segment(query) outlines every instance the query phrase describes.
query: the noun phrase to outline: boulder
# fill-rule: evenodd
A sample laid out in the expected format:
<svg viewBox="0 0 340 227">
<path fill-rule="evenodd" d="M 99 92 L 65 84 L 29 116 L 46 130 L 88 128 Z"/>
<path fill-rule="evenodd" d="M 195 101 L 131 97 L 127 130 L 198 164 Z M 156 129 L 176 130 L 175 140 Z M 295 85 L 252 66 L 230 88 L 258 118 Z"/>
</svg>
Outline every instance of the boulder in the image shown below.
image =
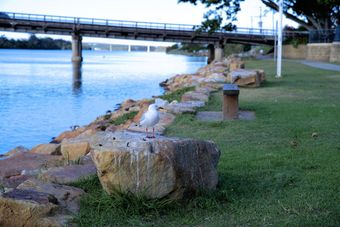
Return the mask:
<svg viewBox="0 0 340 227">
<path fill-rule="evenodd" d="M 229 73 L 227 78 L 228 82 L 236 84 L 242 87 L 259 87 L 261 84 L 265 79 L 264 71 L 262 70 L 253 70 L 237 69 L 239 70 L 235 70 L 230 73 Z"/>
<path fill-rule="evenodd" d="M 191 101 L 179 102 L 175 101 L 163 107 L 165 110 L 169 112 L 174 114 L 189 113 L 194 113 L 196 112 L 196 108 L 201 107 L 205 105 L 205 102 L 203 101 Z"/>
<path fill-rule="evenodd" d="M 200 77 L 196 74 L 179 74 L 181 75 L 177 75 L 169 79 L 168 79 L 160 84 L 163 87 L 167 90 L 169 91 L 173 91 L 177 90 L 181 88 L 187 87 L 198 86 L 199 84 L 200 83 L 196 80 Z"/>
<path fill-rule="evenodd" d="M 60 143 L 65 139 L 68 139 L 73 138 L 79 135 L 84 132 L 84 131 L 88 129 L 84 127 L 80 127 L 76 129 L 71 131 L 66 131 L 60 134 L 60 135 L 53 139 L 53 142 Z"/>
<path fill-rule="evenodd" d="M 224 83 L 226 80 L 226 76 L 222 73 L 211 73 L 204 77 L 198 78 L 197 77 L 197 81 L 201 84 L 202 83 Z"/>
<path fill-rule="evenodd" d="M 235 58 L 233 57 L 228 59 L 229 63 L 229 70 L 230 72 L 236 70 L 240 69 L 244 69 L 245 65 L 243 61 L 239 58 Z"/>
<path fill-rule="evenodd" d="M 199 75 L 205 77 L 215 73 L 220 74 L 226 73 L 228 70 L 228 64 L 225 64 L 225 62 L 217 61 L 213 61 L 213 62 L 199 69 L 197 72 Z"/>
<path fill-rule="evenodd" d="M 142 195 L 148 198 L 161 198 L 166 197 L 174 199 L 180 199 L 187 195 L 203 190 L 211 191 L 215 189 L 218 181 L 217 168 L 220 153 L 216 146 L 213 142 L 189 139 L 184 139 L 161 137 L 154 139 L 145 139 L 143 134 L 132 133 L 128 132 L 117 132 L 108 137 L 116 139 L 107 142 L 95 147 L 91 154 L 93 160 L 96 166 L 99 179 L 104 189 L 108 194 L 113 195 L 118 192 L 131 193 L 138 195 Z"/>
<path fill-rule="evenodd" d="M 206 92 L 194 91 L 190 91 L 185 93 L 184 93 L 181 98 L 182 103 L 183 102 L 190 101 L 200 101 L 207 102 L 209 99 L 209 94 L 205 93 Z"/>
<path fill-rule="evenodd" d="M 77 161 L 82 157 L 89 153 L 90 149 L 90 145 L 89 142 L 85 141 L 83 142 L 79 142 L 71 140 L 64 140 L 61 145 L 61 152 L 65 160 L 70 161 Z"/>
<path fill-rule="evenodd" d="M 50 155 L 36 154 L 25 152 L 26 153 L 21 153 L 10 157 L 6 159 L 0 160 L 0 185 L 10 188 L 14 188 L 24 181 L 28 179 L 34 178 L 38 176 L 41 172 L 51 167 L 59 166 L 63 164 L 62 156 L 54 156 Z"/>
<path fill-rule="evenodd" d="M 59 206 L 69 212 L 73 213 L 77 213 L 79 210 L 79 204 L 80 198 L 85 192 L 81 189 L 74 187 L 70 186 L 51 183 L 45 183 L 40 181 L 36 179 L 29 179 L 31 180 L 27 180 L 19 185 L 16 189 L 27 190 L 33 190 L 39 192 L 51 194 L 57 199 L 58 203 Z"/>
<path fill-rule="evenodd" d="M 79 180 L 92 176 L 96 174 L 96 169 L 93 163 L 92 164 L 80 165 L 70 165 L 61 167 L 57 167 L 51 168 L 46 171 L 45 171 L 39 175 L 39 179 L 45 182 L 48 182 L 60 184 L 67 184 L 79 181 Z"/>
<path fill-rule="evenodd" d="M 61 155 L 60 146 L 60 144 L 48 143 L 50 144 L 41 144 L 36 146 L 29 151 L 31 153 L 43 154 L 54 155 Z"/>
<path fill-rule="evenodd" d="M 25 147 L 21 146 L 18 146 L 13 149 L 9 151 L 2 155 L 7 156 L 11 156 L 17 154 L 18 154 L 29 151 L 29 149 Z"/>
<path fill-rule="evenodd" d="M 57 203 L 57 199 L 52 195 L 47 193 L 38 192 L 30 190 L 15 189 L 11 191 L 3 194 L 0 198 L 0 226 L 61 226 L 61 225 L 50 219 L 48 217 L 56 212 L 58 207 Z"/>
</svg>

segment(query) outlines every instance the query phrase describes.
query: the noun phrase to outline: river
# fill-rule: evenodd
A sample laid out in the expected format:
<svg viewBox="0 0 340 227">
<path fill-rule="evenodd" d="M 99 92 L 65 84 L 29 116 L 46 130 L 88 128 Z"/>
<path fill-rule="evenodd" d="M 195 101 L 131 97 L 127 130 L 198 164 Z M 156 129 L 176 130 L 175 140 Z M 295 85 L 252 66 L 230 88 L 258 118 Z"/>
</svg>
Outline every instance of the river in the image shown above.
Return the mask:
<svg viewBox="0 0 340 227">
<path fill-rule="evenodd" d="M 104 114 L 108 110 L 113 110 L 117 104 L 128 98 L 136 99 L 149 98 L 155 95 L 159 95 L 164 92 L 159 86 L 159 82 L 180 73 L 192 73 L 207 63 L 205 57 L 193 57 L 178 55 L 168 55 L 164 53 L 92 51 L 83 51 L 84 60 L 80 72 L 74 69 L 70 61 L 72 51 L 50 50 L 0 50 L 0 154 L 20 145 L 30 148 L 41 143 L 48 143 L 54 137 L 74 125 L 84 125 L 90 123 L 98 116 Z"/>
</svg>

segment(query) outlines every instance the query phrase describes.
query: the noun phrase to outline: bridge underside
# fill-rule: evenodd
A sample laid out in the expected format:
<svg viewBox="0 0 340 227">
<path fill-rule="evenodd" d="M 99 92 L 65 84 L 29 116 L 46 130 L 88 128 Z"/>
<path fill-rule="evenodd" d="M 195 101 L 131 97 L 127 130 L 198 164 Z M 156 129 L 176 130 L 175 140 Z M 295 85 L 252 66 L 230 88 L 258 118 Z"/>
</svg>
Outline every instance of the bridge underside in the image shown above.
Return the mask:
<svg viewBox="0 0 340 227">
<path fill-rule="evenodd" d="M 243 34 L 235 32 L 218 32 L 214 33 L 202 32 L 196 32 L 194 29 L 190 30 L 187 29 L 181 30 L 168 27 L 158 28 L 138 27 L 136 23 L 136 27 L 122 26 L 116 26 L 92 24 L 68 23 L 64 22 L 38 21 L 30 20 L 10 19 L 0 18 L 0 30 L 11 32 L 17 32 L 62 35 L 72 35 L 72 61 L 82 61 L 82 49 L 81 40 L 83 36 L 90 37 L 138 40 L 159 41 L 172 42 L 195 43 L 200 44 L 215 45 L 215 58 L 221 58 L 221 47 L 228 43 L 255 44 L 261 44 L 274 45 L 274 37 L 272 36 L 257 34 Z"/>
<path fill-rule="evenodd" d="M 78 35 L 89 37 L 111 38 L 122 39 L 140 40 L 159 41 L 174 42 L 197 43 L 206 44 L 229 43 L 251 43 L 272 45 L 274 41 L 274 38 L 263 35 L 255 34 L 221 33 L 213 33 L 201 32 L 173 30 L 171 28 L 159 29 L 152 28 L 126 27 L 99 25 L 92 25 L 57 22 L 45 22 L 21 20 L 9 20 L 0 19 L 0 30 L 6 31 L 44 34 L 67 35 L 80 34 Z"/>
</svg>

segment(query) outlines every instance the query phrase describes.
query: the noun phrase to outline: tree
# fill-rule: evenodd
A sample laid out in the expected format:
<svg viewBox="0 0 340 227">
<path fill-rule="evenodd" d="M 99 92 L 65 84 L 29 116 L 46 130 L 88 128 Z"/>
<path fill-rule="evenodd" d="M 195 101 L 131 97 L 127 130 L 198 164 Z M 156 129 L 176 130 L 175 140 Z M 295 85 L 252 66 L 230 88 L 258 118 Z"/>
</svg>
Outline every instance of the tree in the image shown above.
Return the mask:
<svg viewBox="0 0 340 227">
<path fill-rule="evenodd" d="M 304 27 L 308 30 L 316 30 L 331 29 L 336 27 L 340 21 L 340 0 L 288 0 L 284 0 L 284 13 L 286 17 L 294 21 Z M 265 5 L 274 10 L 278 11 L 279 8 L 276 0 L 261 0 Z"/>
<path fill-rule="evenodd" d="M 245 0 L 178 0 L 178 2 L 188 2 L 195 5 L 199 2 L 203 4 L 208 8 L 213 8 L 204 14 L 204 20 L 200 26 L 199 31 L 206 31 L 213 32 L 221 28 L 222 29 L 230 31 L 235 29 L 236 27 L 232 22 L 237 20 L 236 15 L 240 8 L 240 3 Z"/>
<path fill-rule="evenodd" d="M 340 0 L 284 0 L 284 7 L 283 11 L 286 17 L 296 22 L 310 31 L 315 30 L 331 29 L 336 27 L 340 22 Z M 202 29 L 211 30 L 216 30 L 219 28 L 226 29 L 224 28 L 231 29 L 235 28 L 232 22 L 236 20 L 236 15 L 239 10 L 240 12 L 240 3 L 245 0 L 178 0 L 178 2 L 188 2 L 196 5 L 199 2 L 209 8 L 213 7 L 213 9 L 208 11 L 204 16 L 204 20 L 202 23 Z M 278 4 L 279 0 L 261 0 L 266 6 L 274 10 L 278 11 Z"/>
</svg>

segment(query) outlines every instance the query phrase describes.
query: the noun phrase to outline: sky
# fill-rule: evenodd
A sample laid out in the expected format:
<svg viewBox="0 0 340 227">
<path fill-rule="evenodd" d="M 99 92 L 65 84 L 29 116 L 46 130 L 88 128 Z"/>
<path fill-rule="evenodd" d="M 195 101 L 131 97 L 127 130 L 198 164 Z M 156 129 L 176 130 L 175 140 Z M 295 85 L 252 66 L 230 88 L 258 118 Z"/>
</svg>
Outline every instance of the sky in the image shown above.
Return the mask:
<svg viewBox="0 0 340 227">
<path fill-rule="evenodd" d="M 197 25 L 201 23 L 204 13 L 208 10 L 202 5 L 194 5 L 187 3 L 182 3 L 178 4 L 176 0 L 0 0 L 0 11 L 5 12 L 14 12 L 51 15 L 64 16 L 94 18 L 120 20 L 124 20 L 153 22 Z M 238 14 L 238 20 L 236 23 L 237 27 L 259 28 L 259 17 L 261 9 L 263 14 L 268 10 L 260 0 L 245 0 L 241 5 L 241 10 Z M 84 37 L 83 42 L 89 42 L 112 43 L 123 44 L 130 43 L 144 45 L 148 45 L 150 42 L 140 41 L 118 40 L 94 38 L 88 38 Z M 273 16 L 272 12 L 268 12 L 263 18 L 263 28 L 273 29 L 273 20 L 278 20 L 278 13 Z M 5 33 L 0 31 L 0 35 L 5 35 L 10 38 L 26 38 L 30 34 L 12 33 Z M 53 38 L 62 38 L 70 41 L 70 37 L 64 36 L 50 36 Z M 285 18 L 283 24 L 297 25 Z M 165 43 L 155 42 L 151 45 L 169 45 L 173 43 Z"/>
</svg>

